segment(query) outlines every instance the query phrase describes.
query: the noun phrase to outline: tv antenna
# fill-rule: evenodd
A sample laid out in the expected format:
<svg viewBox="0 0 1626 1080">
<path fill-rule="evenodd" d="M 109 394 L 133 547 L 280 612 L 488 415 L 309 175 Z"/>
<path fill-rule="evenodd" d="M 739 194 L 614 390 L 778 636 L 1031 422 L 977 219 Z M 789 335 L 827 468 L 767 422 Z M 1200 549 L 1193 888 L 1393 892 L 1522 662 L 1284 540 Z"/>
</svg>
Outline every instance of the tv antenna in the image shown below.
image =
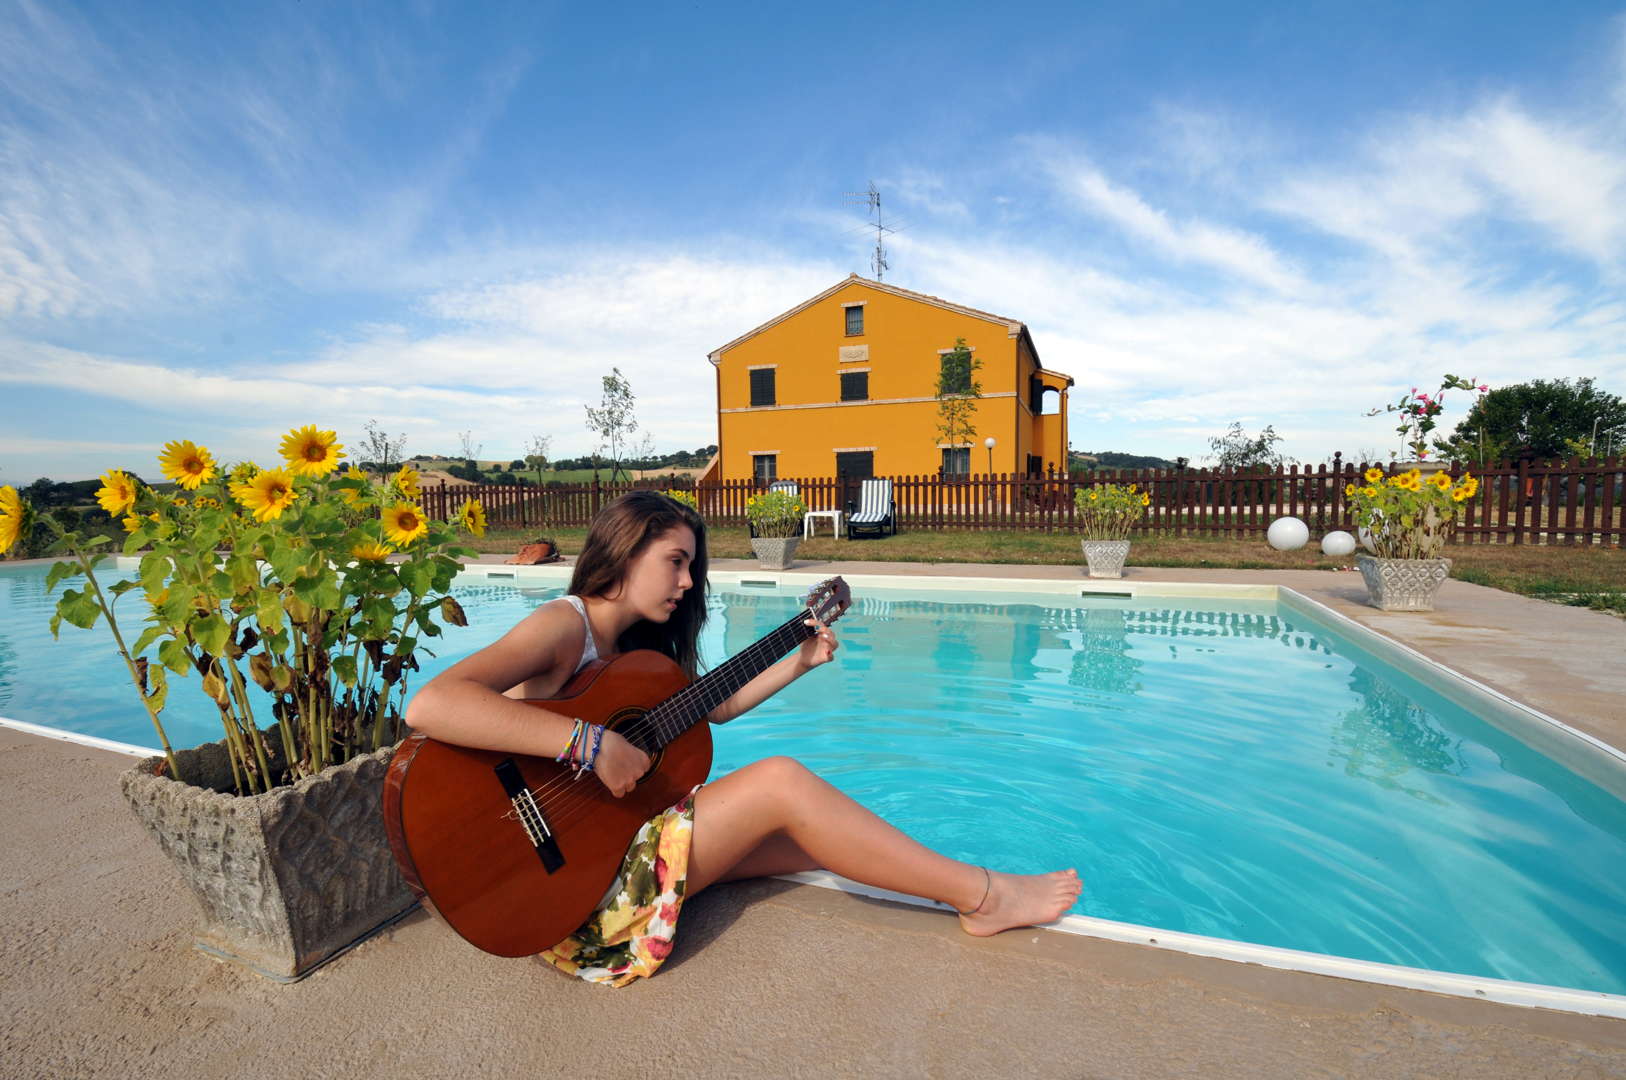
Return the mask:
<svg viewBox="0 0 1626 1080">
<path fill-rule="evenodd" d="M 891 227 L 885 224 L 881 216 L 881 195 L 871 180 L 867 192 L 845 194 L 850 198 L 864 200 L 870 214 L 873 218 L 876 231 L 876 241 L 875 250 L 871 260 L 872 268 L 877 281 L 883 280 L 885 270 L 889 268 L 884 247 L 884 235 L 894 231 Z"/>
</svg>

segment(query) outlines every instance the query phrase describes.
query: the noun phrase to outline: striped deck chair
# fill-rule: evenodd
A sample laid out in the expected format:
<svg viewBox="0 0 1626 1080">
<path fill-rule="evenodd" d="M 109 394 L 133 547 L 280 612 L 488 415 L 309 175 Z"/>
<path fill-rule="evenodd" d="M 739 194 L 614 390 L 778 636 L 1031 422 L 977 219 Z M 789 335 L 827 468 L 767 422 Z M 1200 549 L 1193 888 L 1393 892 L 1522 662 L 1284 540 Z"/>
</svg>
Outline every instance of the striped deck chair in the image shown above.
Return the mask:
<svg viewBox="0 0 1626 1080">
<path fill-rule="evenodd" d="M 895 507 L 892 491 L 892 480 L 888 478 L 869 478 L 861 481 L 861 485 L 858 510 L 848 517 L 847 530 L 849 540 L 853 539 L 856 531 L 874 531 L 877 535 L 896 534 Z"/>
<path fill-rule="evenodd" d="M 768 492 L 781 491 L 792 496 L 799 496 L 799 483 L 793 480 L 776 480 L 769 484 Z M 749 535 L 754 539 L 757 535 L 755 526 L 748 522 Z"/>
</svg>

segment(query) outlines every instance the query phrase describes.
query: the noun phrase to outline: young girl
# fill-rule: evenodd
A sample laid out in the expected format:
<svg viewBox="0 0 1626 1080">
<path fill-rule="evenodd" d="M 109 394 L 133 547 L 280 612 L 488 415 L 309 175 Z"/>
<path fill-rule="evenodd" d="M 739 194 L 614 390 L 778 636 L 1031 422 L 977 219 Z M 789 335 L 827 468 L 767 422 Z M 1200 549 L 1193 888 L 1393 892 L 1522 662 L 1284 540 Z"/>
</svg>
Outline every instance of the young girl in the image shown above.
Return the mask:
<svg viewBox="0 0 1626 1080">
<path fill-rule="evenodd" d="M 774 756 L 702 785 L 646 824 L 630 846 L 620 874 L 598 910 L 575 934 L 540 954 L 555 967 L 593 981 L 619 985 L 654 973 L 669 953 L 681 902 L 715 882 L 822 868 L 869 885 L 937 900 L 956 908 L 964 931 L 984 937 L 1008 928 L 1052 921 L 1074 903 L 1082 887 L 1074 870 L 1038 875 L 1009 875 L 953 860 L 922 846 L 789 758 Z M 594 519 L 565 597 L 540 606 L 500 640 L 461 661 L 425 685 L 410 702 L 405 718 L 415 730 L 447 743 L 540 756 L 557 757 L 571 744 L 576 721 L 514 700 L 552 698 L 587 663 L 633 649 L 655 649 L 674 659 L 691 679 L 697 675 L 697 642 L 705 616 L 706 546 L 704 521 L 692 509 L 655 492 L 635 491 L 608 503 Z M 709 713 L 706 719 L 720 724 L 741 715 L 833 657 L 839 645 L 831 629 L 808 620 L 817 633 Z M 595 779 L 620 798 L 648 769 L 649 757 L 614 731 L 604 730 L 594 764 Z"/>
</svg>

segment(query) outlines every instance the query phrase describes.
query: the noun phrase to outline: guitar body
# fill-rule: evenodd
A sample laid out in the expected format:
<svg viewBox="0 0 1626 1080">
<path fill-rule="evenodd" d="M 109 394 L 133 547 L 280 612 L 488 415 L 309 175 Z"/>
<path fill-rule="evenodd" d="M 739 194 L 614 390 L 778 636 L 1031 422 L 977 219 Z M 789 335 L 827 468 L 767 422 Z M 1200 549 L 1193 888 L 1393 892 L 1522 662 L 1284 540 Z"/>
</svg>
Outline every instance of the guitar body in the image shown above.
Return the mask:
<svg viewBox="0 0 1626 1080">
<path fill-rule="evenodd" d="M 466 940 L 487 952 L 510 957 L 533 955 L 564 939 L 590 917 L 610 886 L 639 827 L 707 779 L 713 757 L 709 724 L 699 721 L 652 753 L 652 768 L 631 792 L 617 800 L 591 773 L 575 779 L 570 769 L 548 758 L 454 746 L 415 734 L 399 745 L 386 776 L 382 798 L 385 823 L 395 857 L 407 882 Z M 639 650 L 587 665 L 552 699 L 525 703 L 621 731 L 689 684 L 677 664 L 658 652 Z M 546 830 L 528 830 L 513 796 L 517 777 L 532 796 Z M 549 834 L 556 865 L 551 870 L 534 837 Z"/>
</svg>

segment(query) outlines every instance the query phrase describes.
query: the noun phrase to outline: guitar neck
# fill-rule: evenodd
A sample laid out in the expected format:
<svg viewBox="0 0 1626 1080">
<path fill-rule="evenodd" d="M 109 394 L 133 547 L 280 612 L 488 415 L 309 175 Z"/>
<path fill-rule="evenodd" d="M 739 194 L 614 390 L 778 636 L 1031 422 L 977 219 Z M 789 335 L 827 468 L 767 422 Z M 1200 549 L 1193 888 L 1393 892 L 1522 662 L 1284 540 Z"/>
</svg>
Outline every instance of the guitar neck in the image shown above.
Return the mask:
<svg viewBox="0 0 1626 1080">
<path fill-rule="evenodd" d="M 638 727 L 638 734 L 628 736 L 641 749 L 652 754 L 686 731 L 757 676 L 816 632 L 805 624 L 811 612 L 805 608 L 773 631 L 652 709 Z"/>
</svg>

